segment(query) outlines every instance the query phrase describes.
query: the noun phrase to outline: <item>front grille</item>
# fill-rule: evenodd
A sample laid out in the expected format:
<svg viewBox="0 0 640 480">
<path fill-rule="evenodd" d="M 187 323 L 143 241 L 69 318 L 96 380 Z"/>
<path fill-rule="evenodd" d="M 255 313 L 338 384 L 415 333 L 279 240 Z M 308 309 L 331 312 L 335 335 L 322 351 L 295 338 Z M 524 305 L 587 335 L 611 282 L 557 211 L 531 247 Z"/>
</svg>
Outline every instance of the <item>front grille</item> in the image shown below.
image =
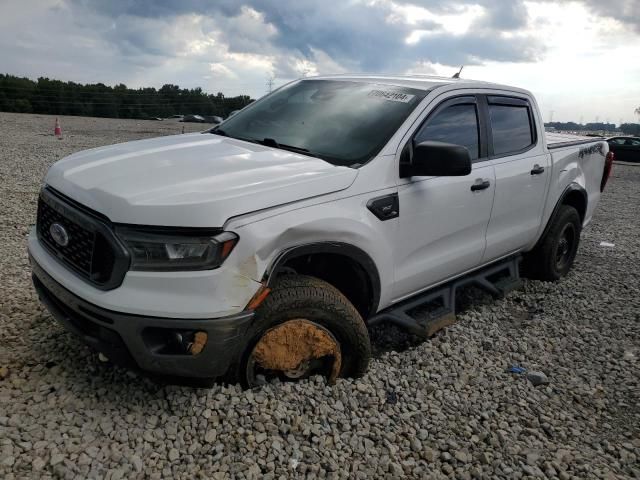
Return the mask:
<svg viewBox="0 0 640 480">
<path fill-rule="evenodd" d="M 43 242 L 47 247 L 55 252 L 62 260 L 87 278 L 91 278 L 92 270 L 92 260 L 96 238 L 96 234 L 85 229 L 64 216 L 46 203 L 40 198 L 38 204 L 37 225 L 38 231 Z M 53 238 L 50 229 L 54 223 L 58 223 L 64 227 L 68 233 L 69 242 L 67 246 L 60 246 Z"/>
<path fill-rule="evenodd" d="M 37 230 L 39 240 L 59 261 L 89 282 L 102 289 L 111 289 L 120 285 L 128 268 L 129 258 L 127 253 L 115 236 L 111 227 L 102 217 L 66 198 L 49 188 L 44 188 L 38 201 Z M 61 243 L 55 239 L 51 229 L 54 224 L 62 226 L 67 235 L 67 244 Z"/>
</svg>

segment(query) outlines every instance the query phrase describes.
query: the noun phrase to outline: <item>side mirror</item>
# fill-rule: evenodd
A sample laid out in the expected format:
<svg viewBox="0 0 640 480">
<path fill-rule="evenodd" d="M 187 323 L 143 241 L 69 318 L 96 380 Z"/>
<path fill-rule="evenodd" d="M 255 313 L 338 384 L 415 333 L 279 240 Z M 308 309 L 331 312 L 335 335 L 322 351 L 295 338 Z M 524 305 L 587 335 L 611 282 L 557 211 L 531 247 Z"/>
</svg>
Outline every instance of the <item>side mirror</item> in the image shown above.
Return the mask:
<svg viewBox="0 0 640 480">
<path fill-rule="evenodd" d="M 425 141 L 415 146 L 413 150 L 413 156 L 410 163 L 404 165 L 401 171 L 401 177 L 420 176 L 465 176 L 471 173 L 471 160 L 469 152 L 466 147 L 458 145 L 434 141 Z"/>
</svg>

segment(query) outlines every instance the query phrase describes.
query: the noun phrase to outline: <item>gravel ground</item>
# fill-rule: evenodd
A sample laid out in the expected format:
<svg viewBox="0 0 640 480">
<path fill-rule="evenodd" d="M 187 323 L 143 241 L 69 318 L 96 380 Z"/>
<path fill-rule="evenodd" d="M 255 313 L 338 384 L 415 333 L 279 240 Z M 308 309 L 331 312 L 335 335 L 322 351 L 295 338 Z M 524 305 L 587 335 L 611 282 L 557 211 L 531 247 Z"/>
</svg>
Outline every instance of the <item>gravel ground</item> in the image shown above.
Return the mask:
<svg viewBox="0 0 640 480">
<path fill-rule="evenodd" d="M 640 317 L 640 167 L 618 165 L 591 226 L 585 231 L 574 271 L 560 283 L 525 282 L 524 288 L 496 301 L 469 290 L 460 322 L 422 344 L 388 329 L 374 331 L 377 355 L 364 379 L 340 380 L 331 388 L 319 378 L 297 384 L 275 384 L 251 392 L 220 385 L 208 390 L 160 385 L 130 372 L 100 363 L 95 355 L 54 322 L 38 302 L 30 284 L 25 236 L 34 219 L 37 193 L 46 168 L 62 156 L 84 148 L 162 134 L 180 133 L 181 123 L 63 117 L 64 141 L 52 138 L 53 117 L 0 113 L 0 193 L 2 254 L 0 264 L 0 478 L 323 478 L 592 478 L 640 478 L 640 388 L 639 383 Z M 526 375 L 506 372 L 512 364 L 545 374 L 549 383 L 534 387 Z M 615 247 L 601 247 L 600 241 L 614 242 Z"/>
</svg>

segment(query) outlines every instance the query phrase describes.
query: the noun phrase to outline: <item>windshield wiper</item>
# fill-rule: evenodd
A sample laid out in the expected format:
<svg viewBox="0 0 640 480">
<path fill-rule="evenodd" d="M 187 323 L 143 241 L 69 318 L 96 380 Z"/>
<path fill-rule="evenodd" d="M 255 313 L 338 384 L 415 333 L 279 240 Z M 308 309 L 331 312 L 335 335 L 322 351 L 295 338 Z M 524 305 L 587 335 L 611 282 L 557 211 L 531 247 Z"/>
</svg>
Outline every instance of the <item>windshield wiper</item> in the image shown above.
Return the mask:
<svg viewBox="0 0 640 480">
<path fill-rule="evenodd" d="M 302 147 L 293 146 L 285 144 L 279 143 L 272 138 L 264 138 L 260 143 L 263 145 L 275 148 L 277 148 L 298 153 L 317 158 L 322 158 L 316 154 L 311 152 L 307 149 Z"/>
<path fill-rule="evenodd" d="M 223 130 L 217 127 L 215 127 L 208 132 L 214 134 L 215 134 L 223 136 L 228 136 L 226 132 Z"/>
<path fill-rule="evenodd" d="M 211 130 L 210 129 L 210 133 L 237 139 L 270 147 L 294 152 L 304 154 L 304 155 L 322 159 L 322 157 L 316 154 L 311 152 L 307 148 L 293 146 L 279 143 L 272 138 L 264 138 L 263 140 L 259 140 L 250 138 L 236 137 L 228 135 L 223 129 L 215 128 Z"/>
</svg>

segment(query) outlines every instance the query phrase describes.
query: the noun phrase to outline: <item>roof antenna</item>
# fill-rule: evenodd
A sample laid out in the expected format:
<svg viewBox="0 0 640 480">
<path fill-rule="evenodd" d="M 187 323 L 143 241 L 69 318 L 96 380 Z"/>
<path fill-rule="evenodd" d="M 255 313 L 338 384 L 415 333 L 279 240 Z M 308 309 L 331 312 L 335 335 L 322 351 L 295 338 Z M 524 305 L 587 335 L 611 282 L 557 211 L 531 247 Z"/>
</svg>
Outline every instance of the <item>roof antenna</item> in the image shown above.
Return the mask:
<svg viewBox="0 0 640 480">
<path fill-rule="evenodd" d="M 460 75 L 464 67 L 464 66 L 465 65 L 461 66 L 459 71 L 458 72 L 454 74 L 452 78 L 457 79 L 461 78 L 460 77 Z"/>
</svg>

